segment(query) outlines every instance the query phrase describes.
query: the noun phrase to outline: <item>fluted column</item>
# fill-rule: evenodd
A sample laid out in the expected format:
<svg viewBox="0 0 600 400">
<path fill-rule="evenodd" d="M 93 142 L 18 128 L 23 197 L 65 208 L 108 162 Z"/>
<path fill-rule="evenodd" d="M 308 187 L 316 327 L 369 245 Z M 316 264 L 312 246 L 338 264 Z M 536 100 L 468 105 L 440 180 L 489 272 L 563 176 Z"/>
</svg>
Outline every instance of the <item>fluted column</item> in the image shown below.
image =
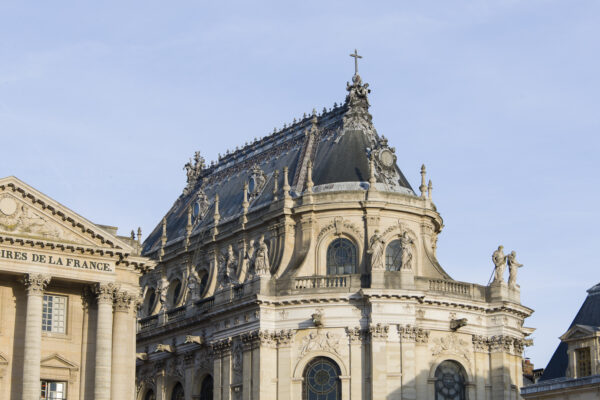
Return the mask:
<svg viewBox="0 0 600 400">
<path fill-rule="evenodd" d="M 50 281 L 50 276 L 39 274 L 28 274 L 22 279 L 27 291 L 26 319 L 25 324 L 24 349 L 23 372 L 22 378 L 23 386 L 21 400 L 39 400 L 40 392 L 40 371 L 41 349 L 42 325 L 42 305 L 44 289 Z"/>
<path fill-rule="evenodd" d="M 94 394 L 94 400 L 111 400 L 111 378 L 112 356 L 112 344 L 113 306 L 113 302 L 115 287 L 111 282 L 107 284 L 99 284 L 94 288 L 97 296 L 97 305 L 98 309 L 97 316 L 96 347 Z"/>
<path fill-rule="evenodd" d="M 115 292 L 114 307 L 113 330 L 113 336 L 116 340 L 112 340 L 112 376 L 111 383 L 112 399 L 122 399 L 133 400 L 133 396 L 128 398 L 126 394 L 130 392 L 132 383 L 129 379 L 131 370 L 135 370 L 135 354 L 128 339 L 134 333 L 130 332 L 131 326 L 129 313 L 131 306 L 132 296 L 124 291 Z"/>
</svg>

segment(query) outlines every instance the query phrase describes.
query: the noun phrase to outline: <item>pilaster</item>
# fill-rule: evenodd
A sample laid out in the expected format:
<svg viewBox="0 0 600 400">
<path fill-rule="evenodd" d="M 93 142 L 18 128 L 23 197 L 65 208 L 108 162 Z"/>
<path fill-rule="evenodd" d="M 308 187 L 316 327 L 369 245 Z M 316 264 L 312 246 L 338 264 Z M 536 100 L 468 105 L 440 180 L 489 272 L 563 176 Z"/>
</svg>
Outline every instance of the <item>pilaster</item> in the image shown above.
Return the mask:
<svg viewBox="0 0 600 400">
<path fill-rule="evenodd" d="M 363 367 L 363 342 L 366 338 L 365 332 L 359 327 L 352 328 L 346 328 L 346 332 L 349 340 L 350 368 L 350 374 L 351 378 L 349 386 L 350 386 L 350 399 L 355 400 L 363 399 L 363 382 L 366 377 L 365 371 Z"/>
<path fill-rule="evenodd" d="M 375 325 L 371 325 L 369 329 L 371 345 L 371 386 L 372 392 L 370 397 L 374 400 L 387 398 L 387 364 L 386 349 L 389 330 L 389 326 L 378 323 Z"/>
</svg>

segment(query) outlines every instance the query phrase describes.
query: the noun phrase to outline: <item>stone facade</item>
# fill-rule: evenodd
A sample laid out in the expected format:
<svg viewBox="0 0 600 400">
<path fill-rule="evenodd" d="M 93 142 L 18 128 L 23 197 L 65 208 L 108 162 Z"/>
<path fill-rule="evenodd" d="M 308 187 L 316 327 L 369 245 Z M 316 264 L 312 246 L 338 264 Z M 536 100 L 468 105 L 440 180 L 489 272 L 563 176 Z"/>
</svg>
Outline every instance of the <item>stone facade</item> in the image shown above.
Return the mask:
<svg viewBox="0 0 600 400">
<path fill-rule="evenodd" d="M 135 337 L 136 304 L 139 298 L 139 276 L 154 263 L 139 255 L 140 246 L 137 240 L 116 237 L 116 228 L 95 225 L 17 179 L 9 176 L 0 181 L 0 399 L 36 400 L 53 395 L 70 400 L 81 399 L 130 399 L 134 397 Z"/>
<path fill-rule="evenodd" d="M 436 257 L 436 242 L 444 224 L 432 199 L 432 186 L 423 169 L 420 195 L 415 194 L 396 164 L 396 151 L 374 129 L 368 109 L 368 87 L 357 74 L 347 86 L 348 94 L 345 104 L 307 116 L 282 130 L 227 155 L 206 168 L 203 160 L 187 164 L 192 177 L 171 210 L 144 243 L 144 254 L 157 260 L 159 266 L 142 277 L 143 296 L 137 336 L 137 399 L 299 400 L 318 390 L 328 394 L 322 399 L 517 399 L 522 381 L 522 354 L 525 337 L 533 331 L 522 326 L 532 310 L 520 304 L 520 286 L 498 279 L 490 286 L 455 281 L 443 270 Z"/>
</svg>

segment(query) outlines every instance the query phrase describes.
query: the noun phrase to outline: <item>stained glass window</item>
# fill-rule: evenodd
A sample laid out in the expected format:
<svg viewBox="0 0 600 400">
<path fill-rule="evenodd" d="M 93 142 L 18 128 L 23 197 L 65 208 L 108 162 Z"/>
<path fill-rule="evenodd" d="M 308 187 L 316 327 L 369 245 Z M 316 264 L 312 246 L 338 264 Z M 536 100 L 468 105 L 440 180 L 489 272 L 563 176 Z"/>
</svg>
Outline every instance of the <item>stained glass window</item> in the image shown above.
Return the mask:
<svg viewBox="0 0 600 400">
<path fill-rule="evenodd" d="M 391 271 L 400 271 L 402 264 L 402 248 L 400 240 L 394 240 L 388 244 L 385 254 L 386 270 Z"/>
<path fill-rule="evenodd" d="M 60 333 L 65 333 L 67 296 L 43 295 L 42 318 L 42 331 Z"/>
<path fill-rule="evenodd" d="M 327 252 L 327 274 L 332 275 L 351 274 L 356 273 L 356 248 L 350 240 L 343 238 L 337 238 L 329 246 Z"/>
<path fill-rule="evenodd" d="M 437 368 L 435 374 L 435 384 L 436 400 L 466 400 L 465 387 L 465 377 L 466 375 L 463 367 L 458 362 L 447 360 L 441 363 Z"/>
<path fill-rule="evenodd" d="M 172 400 L 184 400 L 185 398 L 183 386 L 182 387 L 181 383 L 177 383 L 172 392 L 171 399 Z"/>
<path fill-rule="evenodd" d="M 341 383 L 339 378 L 340 372 L 339 367 L 330 359 L 323 357 L 318 357 L 311 361 L 306 367 L 304 377 L 303 400 L 341 400 Z"/>
</svg>

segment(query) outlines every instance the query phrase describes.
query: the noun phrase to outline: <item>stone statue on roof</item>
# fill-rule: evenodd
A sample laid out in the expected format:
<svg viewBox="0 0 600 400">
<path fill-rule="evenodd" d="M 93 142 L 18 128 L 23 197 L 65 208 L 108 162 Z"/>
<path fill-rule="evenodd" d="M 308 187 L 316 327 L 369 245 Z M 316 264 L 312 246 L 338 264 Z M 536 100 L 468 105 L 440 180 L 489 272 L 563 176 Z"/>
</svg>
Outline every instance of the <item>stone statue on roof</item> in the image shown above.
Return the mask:
<svg viewBox="0 0 600 400">
<path fill-rule="evenodd" d="M 508 286 L 512 288 L 513 288 L 517 287 L 516 282 L 518 267 L 519 268 L 523 266 L 523 264 L 518 263 L 516 259 L 516 253 L 517 252 L 513 251 L 507 256 L 506 255 L 506 259 L 509 269 L 509 273 Z"/>
<path fill-rule="evenodd" d="M 493 283 L 502 282 L 504 273 L 506 266 L 506 257 L 503 252 L 503 247 L 501 244 L 496 251 L 492 254 L 492 259 L 495 266 Z"/>
</svg>

